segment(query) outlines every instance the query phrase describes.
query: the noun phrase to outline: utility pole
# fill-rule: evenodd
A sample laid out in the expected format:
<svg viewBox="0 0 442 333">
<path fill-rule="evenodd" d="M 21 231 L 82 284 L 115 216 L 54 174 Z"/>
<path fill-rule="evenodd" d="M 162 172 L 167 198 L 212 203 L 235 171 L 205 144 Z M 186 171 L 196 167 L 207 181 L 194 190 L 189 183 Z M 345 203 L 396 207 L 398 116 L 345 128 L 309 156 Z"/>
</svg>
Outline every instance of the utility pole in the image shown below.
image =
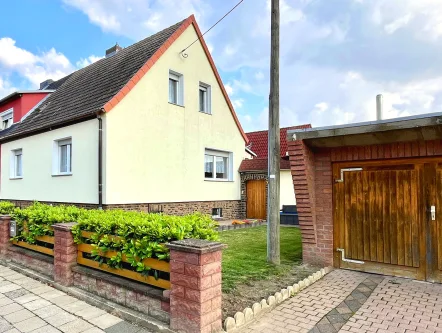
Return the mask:
<svg viewBox="0 0 442 333">
<path fill-rule="evenodd" d="M 270 80 L 269 111 L 269 125 L 268 148 L 268 199 L 267 222 L 267 261 L 276 265 L 280 265 L 280 169 L 280 137 L 279 114 L 279 63 L 280 15 L 279 0 L 271 0 L 271 57 Z"/>
</svg>

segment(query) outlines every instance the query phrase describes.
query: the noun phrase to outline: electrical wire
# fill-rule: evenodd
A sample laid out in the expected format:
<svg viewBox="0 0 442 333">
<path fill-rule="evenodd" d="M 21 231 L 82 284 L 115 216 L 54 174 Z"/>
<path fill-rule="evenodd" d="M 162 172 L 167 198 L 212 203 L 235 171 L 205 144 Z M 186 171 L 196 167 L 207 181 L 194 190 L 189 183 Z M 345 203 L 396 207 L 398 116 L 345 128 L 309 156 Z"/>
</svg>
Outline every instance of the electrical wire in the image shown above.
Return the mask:
<svg viewBox="0 0 442 333">
<path fill-rule="evenodd" d="M 188 49 L 194 44 L 198 41 L 213 28 L 225 18 L 239 6 L 244 0 L 240 0 L 236 5 L 221 18 L 214 24 L 205 32 L 197 39 L 193 42 L 187 47 L 182 50 L 181 53 L 184 58 L 186 58 L 189 56 L 184 52 Z"/>
</svg>

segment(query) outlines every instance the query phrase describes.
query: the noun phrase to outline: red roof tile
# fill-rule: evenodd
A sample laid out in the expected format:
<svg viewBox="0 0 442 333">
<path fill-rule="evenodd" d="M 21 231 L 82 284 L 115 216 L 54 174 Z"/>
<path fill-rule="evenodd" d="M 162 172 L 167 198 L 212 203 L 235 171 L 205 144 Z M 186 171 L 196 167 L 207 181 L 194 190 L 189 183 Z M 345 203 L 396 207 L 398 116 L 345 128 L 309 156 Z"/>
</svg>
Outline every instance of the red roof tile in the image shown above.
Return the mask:
<svg viewBox="0 0 442 333">
<path fill-rule="evenodd" d="M 252 159 L 247 159 L 243 160 L 240 166 L 239 170 L 240 172 L 249 171 L 267 171 L 268 169 L 268 158 L 256 158 Z M 289 160 L 283 159 L 281 157 L 281 161 L 280 166 L 281 170 L 289 170 L 290 168 L 290 164 Z"/>
<path fill-rule="evenodd" d="M 268 158 L 268 129 L 263 131 L 259 131 L 247 133 L 246 134 L 249 140 L 250 148 L 252 151 L 256 153 L 258 158 Z M 281 157 L 286 156 L 287 148 L 287 140 L 286 138 L 287 134 L 287 130 L 298 129 L 304 129 L 311 128 L 311 124 L 303 124 L 305 125 L 294 126 L 290 127 L 280 128 L 280 143 L 281 141 L 280 147 Z"/>
</svg>

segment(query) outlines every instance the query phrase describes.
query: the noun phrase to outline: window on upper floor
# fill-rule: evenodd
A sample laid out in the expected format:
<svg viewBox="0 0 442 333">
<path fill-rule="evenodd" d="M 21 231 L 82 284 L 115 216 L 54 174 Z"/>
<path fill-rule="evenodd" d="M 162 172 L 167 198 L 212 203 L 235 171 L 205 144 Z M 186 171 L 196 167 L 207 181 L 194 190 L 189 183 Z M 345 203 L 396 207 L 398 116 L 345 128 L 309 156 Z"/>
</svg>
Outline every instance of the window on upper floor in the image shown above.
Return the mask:
<svg viewBox="0 0 442 333">
<path fill-rule="evenodd" d="M 53 175 L 72 175 L 72 141 L 71 137 L 66 139 L 58 140 L 54 142 L 53 170 Z"/>
<path fill-rule="evenodd" d="M 200 82 L 199 87 L 199 111 L 207 114 L 211 114 L 211 89 L 210 85 Z"/>
<path fill-rule="evenodd" d="M 205 152 L 205 156 L 204 175 L 206 180 L 212 180 L 225 181 L 232 180 L 233 175 L 232 168 L 232 153 L 214 150 L 206 149 Z"/>
<path fill-rule="evenodd" d="M 11 151 L 10 175 L 11 180 L 12 179 L 21 178 L 23 177 L 23 169 L 22 149 L 16 149 Z"/>
<path fill-rule="evenodd" d="M 184 89 L 184 82 L 183 75 L 171 70 L 169 72 L 169 103 L 170 103 L 182 106 L 184 105 L 183 99 Z"/>
<path fill-rule="evenodd" d="M 9 128 L 13 123 L 13 108 L 12 108 L 0 113 L 1 121 L 1 129 L 3 130 Z"/>
</svg>

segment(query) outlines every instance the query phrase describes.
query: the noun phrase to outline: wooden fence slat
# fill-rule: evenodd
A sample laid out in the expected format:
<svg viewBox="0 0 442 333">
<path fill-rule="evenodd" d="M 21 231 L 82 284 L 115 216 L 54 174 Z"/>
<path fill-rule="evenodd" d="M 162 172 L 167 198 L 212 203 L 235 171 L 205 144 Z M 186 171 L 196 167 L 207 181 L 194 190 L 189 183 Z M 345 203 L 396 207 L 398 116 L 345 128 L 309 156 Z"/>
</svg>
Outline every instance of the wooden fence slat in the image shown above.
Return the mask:
<svg viewBox="0 0 442 333">
<path fill-rule="evenodd" d="M 148 258 L 143 260 L 143 263 L 153 269 L 156 269 L 165 272 L 170 272 L 170 265 L 168 262 L 150 258 Z M 92 245 L 86 244 L 79 244 L 78 247 L 78 251 L 91 254 L 93 249 L 94 249 Z M 100 256 L 108 258 L 110 258 L 117 255 L 117 251 L 107 251 L 106 253 L 100 254 Z M 128 263 L 127 258 L 125 254 L 122 254 L 122 261 Z"/>
<path fill-rule="evenodd" d="M 46 254 L 52 256 L 54 255 L 54 253 L 53 249 L 48 248 L 36 245 L 30 244 L 26 242 L 20 241 L 12 241 L 12 244 L 35 251 Z"/>
<path fill-rule="evenodd" d="M 159 279 L 158 280 L 151 276 L 144 276 L 137 272 L 129 270 L 123 269 L 117 269 L 111 268 L 105 264 L 101 264 L 93 260 L 88 259 L 80 256 L 80 252 L 77 258 L 77 263 L 85 266 L 100 270 L 114 274 L 123 277 L 138 281 L 144 283 L 159 287 L 165 289 L 170 289 L 170 281 Z"/>
</svg>

